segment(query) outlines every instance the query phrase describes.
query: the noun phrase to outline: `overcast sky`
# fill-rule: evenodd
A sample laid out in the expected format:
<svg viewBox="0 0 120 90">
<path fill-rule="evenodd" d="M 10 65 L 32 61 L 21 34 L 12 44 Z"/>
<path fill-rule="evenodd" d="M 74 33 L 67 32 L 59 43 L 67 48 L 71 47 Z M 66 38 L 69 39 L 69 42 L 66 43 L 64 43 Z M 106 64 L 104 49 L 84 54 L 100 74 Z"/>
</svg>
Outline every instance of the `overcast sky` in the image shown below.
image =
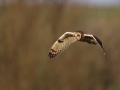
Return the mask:
<svg viewBox="0 0 120 90">
<path fill-rule="evenodd" d="M 116 6 L 120 6 L 120 0 L 67 0 L 69 4 L 70 3 L 74 3 L 81 4 L 85 4 L 97 6 L 111 6 L 109 5 Z M 43 0 L 23 0 L 26 2 L 30 4 L 31 4 L 35 1 L 36 3 L 40 3 L 41 2 L 46 0 Z M 0 0 L 0 4 L 4 3 L 3 2 L 7 4 L 11 3 L 11 1 L 15 1 L 14 2 L 19 0 Z M 59 2 L 63 1 L 65 0 L 55 0 Z M 50 4 L 51 0 L 48 0 L 47 0 L 48 1 L 49 1 Z"/>
<path fill-rule="evenodd" d="M 81 3 L 86 4 L 97 5 L 101 5 L 99 6 L 104 5 L 120 5 L 120 0 L 67 0 L 73 3 Z"/>
</svg>

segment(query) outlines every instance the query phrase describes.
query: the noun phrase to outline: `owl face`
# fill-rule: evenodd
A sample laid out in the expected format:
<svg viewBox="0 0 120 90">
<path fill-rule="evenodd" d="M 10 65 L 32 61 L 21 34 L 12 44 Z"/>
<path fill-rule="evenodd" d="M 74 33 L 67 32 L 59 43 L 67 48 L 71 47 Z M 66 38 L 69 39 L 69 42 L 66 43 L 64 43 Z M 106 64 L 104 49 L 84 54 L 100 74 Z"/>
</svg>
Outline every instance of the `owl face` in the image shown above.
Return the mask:
<svg viewBox="0 0 120 90">
<path fill-rule="evenodd" d="M 81 33 L 77 32 L 75 32 L 75 36 L 77 40 L 80 40 L 81 38 Z"/>
</svg>

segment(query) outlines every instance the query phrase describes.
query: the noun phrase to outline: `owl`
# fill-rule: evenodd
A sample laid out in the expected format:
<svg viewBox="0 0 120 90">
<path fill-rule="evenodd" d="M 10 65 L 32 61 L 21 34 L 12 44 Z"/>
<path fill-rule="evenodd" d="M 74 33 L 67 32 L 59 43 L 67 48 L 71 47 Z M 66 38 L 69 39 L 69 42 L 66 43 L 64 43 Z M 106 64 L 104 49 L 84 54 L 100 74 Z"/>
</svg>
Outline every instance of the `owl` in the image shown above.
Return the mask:
<svg viewBox="0 0 120 90">
<path fill-rule="evenodd" d="M 50 50 L 48 55 L 50 58 L 50 59 L 54 58 L 63 52 L 68 46 L 77 41 L 86 42 L 89 44 L 99 45 L 103 52 L 107 60 L 107 56 L 104 49 L 102 45 L 102 42 L 95 36 L 91 34 L 87 34 L 81 31 L 76 31 L 74 32 L 66 32 L 60 37 L 59 38 L 53 45 Z"/>
</svg>

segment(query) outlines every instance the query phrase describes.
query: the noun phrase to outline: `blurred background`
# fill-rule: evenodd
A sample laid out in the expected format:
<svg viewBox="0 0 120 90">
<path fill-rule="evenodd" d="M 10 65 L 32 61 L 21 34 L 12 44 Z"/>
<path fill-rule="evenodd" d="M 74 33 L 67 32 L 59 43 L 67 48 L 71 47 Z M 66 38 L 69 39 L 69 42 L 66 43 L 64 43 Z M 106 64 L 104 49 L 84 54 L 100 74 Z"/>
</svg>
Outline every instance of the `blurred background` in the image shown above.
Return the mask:
<svg viewBox="0 0 120 90">
<path fill-rule="evenodd" d="M 120 43 L 119 41 L 120 37 L 120 0 L 0 0 L 0 90 L 120 90 L 120 47 L 119 49 Z M 108 56 L 108 60 L 106 60 L 101 50 L 98 45 L 90 45 L 86 43 L 77 42 L 73 44 L 66 50 L 60 55 L 56 58 L 51 60 L 48 56 L 48 52 L 53 44 L 64 32 L 69 31 L 75 31 L 77 30 L 82 30 L 83 32 L 95 35 L 101 40 Z"/>
</svg>

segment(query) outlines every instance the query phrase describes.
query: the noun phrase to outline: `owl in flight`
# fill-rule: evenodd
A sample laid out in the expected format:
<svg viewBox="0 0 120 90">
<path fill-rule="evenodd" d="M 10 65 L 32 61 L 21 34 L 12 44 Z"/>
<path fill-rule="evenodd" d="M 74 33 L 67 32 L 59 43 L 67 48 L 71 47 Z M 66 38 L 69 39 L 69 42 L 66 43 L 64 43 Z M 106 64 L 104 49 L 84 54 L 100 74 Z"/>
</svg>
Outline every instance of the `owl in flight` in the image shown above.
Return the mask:
<svg viewBox="0 0 120 90">
<path fill-rule="evenodd" d="M 107 60 L 107 56 L 104 49 L 102 45 L 102 42 L 95 36 L 91 34 L 85 34 L 84 32 L 80 31 L 76 31 L 74 32 L 65 32 L 53 45 L 50 50 L 48 56 L 51 58 L 49 59 L 54 58 L 60 54 L 71 44 L 76 41 L 86 42 L 90 44 L 94 44 L 94 45 L 98 44 L 102 50 Z"/>
</svg>

